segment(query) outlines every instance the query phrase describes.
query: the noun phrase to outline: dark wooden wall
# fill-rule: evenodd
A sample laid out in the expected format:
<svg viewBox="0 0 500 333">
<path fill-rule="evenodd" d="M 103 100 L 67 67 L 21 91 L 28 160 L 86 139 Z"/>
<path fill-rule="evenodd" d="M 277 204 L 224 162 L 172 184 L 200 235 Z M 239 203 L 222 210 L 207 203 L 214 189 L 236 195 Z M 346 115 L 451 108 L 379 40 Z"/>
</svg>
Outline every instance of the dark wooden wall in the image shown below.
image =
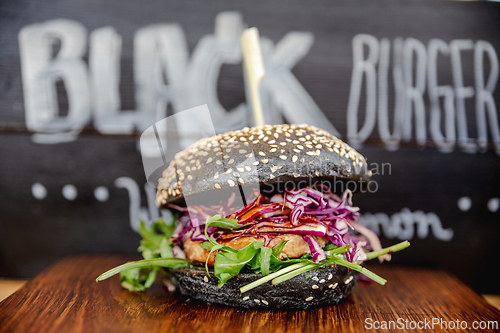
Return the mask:
<svg viewBox="0 0 500 333">
<path fill-rule="evenodd" d="M 202 37 L 213 33 L 216 14 L 227 11 L 238 11 L 249 26 L 257 26 L 263 36 L 277 42 L 290 31 L 312 32 L 315 40 L 309 51 L 294 67 L 292 72 L 338 132 L 347 140 L 347 112 L 353 68 L 352 39 L 359 34 L 370 34 L 379 40 L 412 37 L 427 45 L 431 39 L 439 38 L 447 43 L 457 39 L 485 40 L 500 53 L 500 5 L 493 3 L 415 1 L 258 1 L 246 2 L 216 1 L 86 1 L 45 1 L 3 0 L 0 8 L 0 277 L 31 277 L 58 259 L 73 253 L 134 253 L 139 239 L 129 223 L 129 195 L 126 189 L 116 187 L 115 180 L 127 176 L 137 183 L 141 193 L 143 207 L 148 206 L 144 186 L 146 181 L 137 144 L 140 133 L 113 135 L 101 134 L 90 121 L 73 142 L 53 144 L 36 143 L 27 127 L 18 34 L 27 25 L 62 18 L 78 21 L 90 32 L 104 26 L 113 26 L 122 39 L 120 88 L 121 110 L 136 110 L 133 64 L 133 38 L 137 30 L 153 23 L 177 23 L 183 28 L 190 53 Z M 442 228 L 454 231 L 451 240 L 438 239 L 431 228 L 425 237 L 418 238 L 416 222 L 402 223 L 411 236 L 412 248 L 393 256 L 393 263 L 442 267 L 454 272 L 480 292 L 500 293 L 494 272 L 499 262 L 500 211 L 494 209 L 495 198 L 500 198 L 500 159 L 491 140 L 486 151 L 466 153 L 457 144 L 450 153 L 439 152 L 429 133 L 430 103 L 427 91 L 424 96 L 427 136 L 424 147 L 416 145 L 414 131 L 410 142 L 402 142 L 398 150 L 389 152 L 380 139 L 377 126 L 359 149 L 371 163 L 390 163 L 392 172 L 374 176 L 379 191 L 356 196 L 355 201 L 363 212 L 391 217 L 405 209 L 436 215 Z M 245 100 L 241 65 L 222 66 L 217 88 L 220 101 L 229 110 Z M 474 51 L 462 51 L 462 65 L 465 85 L 474 86 Z M 466 99 L 469 138 L 477 139 L 475 98 Z M 440 84 L 453 84 L 449 57 L 442 56 L 437 64 Z M 74 184 L 79 195 L 73 202 L 64 198 L 61 191 L 65 184 Z M 39 200 L 32 195 L 32 185 L 41 183 L 47 190 L 46 198 Z M 93 190 L 104 185 L 109 191 L 109 199 L 104 202 L 97 201 Z M 391 58 L 389 76 L 389 109 L 392 113 L 394 95 Z M 62 110 L 68 108 L 68 97 L 59 85 L 59 105 Z M 399 241 L 393 234 L 381 233 L 382 244 L 387 245 Z M 458 208 L 459 198 L 470 197 L 471 208 L 465 211 Z M 365 101 L 365 97 L 361 97 L 358 124 L 363 124 Z M 500 87 L 493 92 L 495 103 L 500 103 Z M 492 66 L 485 60 L 485 77 Z"/>
</svg>

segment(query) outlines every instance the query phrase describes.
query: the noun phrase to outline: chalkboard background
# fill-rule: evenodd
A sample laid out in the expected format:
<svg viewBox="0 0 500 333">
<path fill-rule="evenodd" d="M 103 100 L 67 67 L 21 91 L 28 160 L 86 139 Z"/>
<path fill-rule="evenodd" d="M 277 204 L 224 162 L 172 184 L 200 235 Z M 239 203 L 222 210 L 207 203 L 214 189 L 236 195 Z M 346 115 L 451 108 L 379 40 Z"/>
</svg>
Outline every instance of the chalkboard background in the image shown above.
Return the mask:
<svg viewBox="0 0 500 333">
<path fill-rule="evenodd" d="M 135 130 L 107 134 L 97 128 L 94 107 L 90 105 L 92 115 L 80 124 L 73 141 L 44 144 L 34 134 L 42 131 L 27 125 L 26 81 L 22 77 L 30 60 L 21 64 L 20 32 L 31 25 L 64 18 L 82 25 L 89 33 L 101 27 L 113 27 L 122 40 L 118 86 L 120 110 L 139 110 L 134 37 L 138 30 L 152 24 L 175 23 L 183 30 L 190 55 L 198 48 L 200 39 L 213 33 L 217 15 L 224 12 L 238 12 L 245 24 L 259 27 L 261 35 L 277 43 L 291 31 L 308 32 L 311 44 L 289 72 L 303 88 L 313 102 L 333 127 L 312 111 L 301 113 L 292 107 L 280 105 L 275 109 L 288 108 L 284 121 L 310 118 L 310 122 L 336 129 L 343 139 L 356 144 L 371 164 L 389 163 L 391 168 L 373 178 L 378 183 L 378 191 L 355 196 L 355 202 L 365 214 L 363 222 L 372 227 L 385 220 L 400 229 L 378 228 L 384 246 L 398 241 L 398 235 L 412 240 L 411 248 L 394 256 L 392 263 L 440 267 L 453 272 L 480 292 L 500 293 L 500 288 L 493 272 L 499 263 L 498 241 L 500 234 L 498 199 L 500 195 L 500 157 L 496 152 L 489 127 L 498 129 L 498 121 L 487 118 L 489 140 L 487 147 L 471 153 L 457 142 L 449 152 L 444 152 L 431 134 L 431 103 L 426 84 L 424 97 L 426 140 L 417 140 L 414 118 L 410 140 L 401 141 L 397 150 L 387 148 L 376 124 L 365 139 L 358 140 L 354 132 L 349 133 L 349 100 L 353 93 L 352 82 L 354 66 L 353 41 L 358 34 L 370 35 L 380 43 L 385 38 L 391 42 L 388 81 L 389 115 L 393 113 L 395 93 L 393 78 L 393 47 L 396 38 L 412 38 L 422 43 L 426 50 L 431 39 L 439 39 L 449 46 L 453 40 L 470 40 L 473 48 L 460 51 L 464 86 L 477 87 L 477 68 L 474 56 L 479 41 L 486 41 L 497 53 L 500 49 L 500 5 L 492 3 L 409 1 L 317 1 L 313 4 L 303 1 L 258 1 L 234 3 L 227 1 L 91 1 L 43 1 L 3 0 L 0 8 L 0 277 L 32 277 L 59 258 L 76 253 L 135 253 L 140 238 L 131 227 L 130 205 L 139 205 L 130 195 L 139 191 L 143 217 L 147 215 L 146 181 L 137 142 L 143 126 L 136 126 Z M 246 101 L 241 62 L 237 59 L 222 66 L 216 84 L 209 82 L 226 110 L 231 110 Z M 458 109 L 460 91 L 449 55 L 439 54 L 436 71 L 439 84 L 454 87 L 453 105 Z M 478 137 L 476 95 L 464 99 L 468 135 L 474 145 Z M 73 104 L 62 83 L 56 83 L 59 115 L 64 117 Z M 356 133 L 365 121 L 365 93 L 370 89 L 364 84 L 360 94 L 358 111 Z M 211 102 L 201 98 L 173 105 L 173 113 L 192 106 Z M 495 66 L 485 54 L 483 72 L 485 82 Z M 71 200 L 71 187 L 63 196 L 63 187 L 69 183 L 77 189 L 76 199 Z M 80 59 L 87 67 L 90 53 L 88 44 Z M 408 59 L 413 75 L 417 75 L 418 60 Z M 106 187 L 110 197 L 95 195 L 97 187 Z M 493 101 L 500 103 L 500 89 L 493 85 Z M 86 98 L 90 101 L 96 97 L 91 89 Z M 187 93 L 188 87 L 184 86 L 177 94 Z M 221 119 L 219 126 L 232 127 Z M 429 60 L 423 68 L 429 74 Z M 55 42 L 53 51 L 56 55 L 59 47 Z M 365 45 L 364 60 L 370 51 Z M 380 73 L 380 63 L 374 67 Z"/>
</svg>

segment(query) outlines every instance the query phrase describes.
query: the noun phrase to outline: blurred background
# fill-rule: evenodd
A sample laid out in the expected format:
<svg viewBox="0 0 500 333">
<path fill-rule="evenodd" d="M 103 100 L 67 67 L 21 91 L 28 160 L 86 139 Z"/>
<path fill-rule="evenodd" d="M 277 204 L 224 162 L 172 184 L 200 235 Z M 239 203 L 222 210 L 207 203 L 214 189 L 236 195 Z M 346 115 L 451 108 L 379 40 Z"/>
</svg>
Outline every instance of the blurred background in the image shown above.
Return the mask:
<svg viewBox="0 0 500 333">
<path fill-rule="evenodd" d="M 58 259 L 77 253 L 135 253 L 140 238 L 135 231 L 139 218 L 149 220 L 160 215 L 154 204 L 155 189 L 147 186 L 138 145 L 139 135 L 157 120 L 192 107 L 207 103 L 218 133 L 252 124 L 252 115 L 247 104 L 239 40 L 242 29 L 255 25 L 260 31 L 267 75 L 261 86 L 266 123 L 307 123 L 321 127 L 342 138 L 366 156 L 378 187 L 353 199 L 363 212 L 362 223 L 379 233 L 384 247 L 408 238 L 413 245 L 383 265 L 401 264 L 443 268 L 453 273 L 481 293 L 500 294 L 495 272 L 499 265 L 500 207 L 500 157 L 499 100 L 500 4 L 488 2 L 426 1 L 284 1 L 273 0 L 247 2 L 146 0 L 142 1 L 65 0 L 46 1 L 1 0 L 0 10 L 0 278 L 31 278 Z M 182 148 L 180 143 L 172 142 L 172 146 Z"/>
</svg>

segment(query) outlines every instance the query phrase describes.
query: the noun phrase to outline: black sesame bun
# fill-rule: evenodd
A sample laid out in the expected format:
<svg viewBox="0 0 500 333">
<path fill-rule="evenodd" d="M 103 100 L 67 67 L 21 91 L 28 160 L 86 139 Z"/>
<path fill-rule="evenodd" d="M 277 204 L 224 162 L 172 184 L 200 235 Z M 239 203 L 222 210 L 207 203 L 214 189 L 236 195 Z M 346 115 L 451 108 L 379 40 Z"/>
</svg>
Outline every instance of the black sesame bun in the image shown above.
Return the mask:
<svg viewBox="0 0 500 333">
<path fill-rule="evenodd" d="M 272 309 L 300 309 L 337 304 L 342 300 L 349 296 L 359 277 L 359 272 L 350 271 L 344 266 L 335 265 L 331 267 L 309 271 L 276 285 L 265 283 L 242 294 L 239 288 L 258 279 L 263 276 L 253 273 L 241 273 L 236 277 L 226 282 L 222 288 L 218 287 L 217 280 L 213 275 L 213 270 L 208 278 L 207 271 L 200 269 L 170 269 L 171 280 L 182 294 L 197 300 L 234 307 Z"/>
<path fill-rule="evenodd" d="M 177 154 L 163 173 L 159 181 L 156 202 L 160 209 L 169 203 L 182 201 L 183 197 L 216 190 L 227 189 L 242 184 L 272 184 L 279 182 L 283 184 L 289 181 L 298 182 L 303 179 L 327 179 L 363 181 L 368 182 L 371 174 L 367 167 L 365 158 L 355 150 L 338 138 L 321 129 L 307 125 L 285 125 L 278 125 L 247 128 L 202 139 Z"/>
</svg>

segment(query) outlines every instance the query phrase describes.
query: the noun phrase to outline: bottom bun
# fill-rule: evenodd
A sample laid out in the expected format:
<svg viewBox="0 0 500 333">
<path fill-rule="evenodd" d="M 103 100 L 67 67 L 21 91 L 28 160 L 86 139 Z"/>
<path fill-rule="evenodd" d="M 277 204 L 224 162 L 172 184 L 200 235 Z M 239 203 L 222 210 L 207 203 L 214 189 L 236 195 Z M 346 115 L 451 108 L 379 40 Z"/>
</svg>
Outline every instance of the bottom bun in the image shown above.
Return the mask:
<svg viewBox="0 0 500 333">
<path fill-rule="evenodd" d="M 211 270 L 209 277 L 204 269 L 185 268 L 181 269 L 168 269 L 172 282 L 182 294 L 201 301 L 235 307 L 245 308 L 278 309 L 301 309 L 336 304 L 349 296 L 359 277 L 359 272 L 350 271 L 345 267 L 336 265 L 331 267 L 313 270 L 302 274 L 277 285 L 272 285 L 270 281 L 242 294 L 239 288 L 261 278 L 262 274 L 248 273 L 241 273 L 224 284 L 222 288 L 218 288 L 217 279 Z"/>
</svg>

